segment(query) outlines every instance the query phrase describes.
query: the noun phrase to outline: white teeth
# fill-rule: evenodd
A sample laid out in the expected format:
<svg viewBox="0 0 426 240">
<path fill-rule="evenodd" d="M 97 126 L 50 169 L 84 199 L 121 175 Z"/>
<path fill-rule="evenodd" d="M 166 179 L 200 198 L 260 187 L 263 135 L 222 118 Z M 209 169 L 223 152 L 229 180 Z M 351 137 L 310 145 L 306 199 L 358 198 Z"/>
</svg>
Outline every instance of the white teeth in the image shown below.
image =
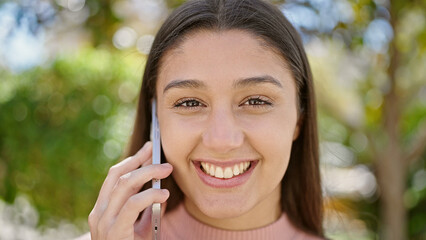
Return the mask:
<svg viewBox="0 0 426 240">
<path fill-rule="evenodd" d="M 226 167 L 228 168 L 225 168 L 224 174 L 224 178 L 229 178 L 233 177 L 233 171 L 230 167 Z"/>
<path fill-rule="evenodd" d="M 235 165 L 233 169 L 233 175 L 237 176 L 238 174 L 239 176 L 240 172 L 239 165 Z"/>
<path fill-rule="evenodd" d="M 221 167 L 210 164 L 205 162 L 201 162 L 202 170 L 206 173 L 217 178 L 224 178 L 226 179 L 234 177 L 232 176 L 237 176 L 243 173 L 248 169 L 250 165 L 249 161 L 245 162 L 243 162 L 236 164 L 232 167 L 227 167 L 224 169 Z"/>
<path fill-rule="evenodd" d="M 219 178 L 223 178 L 224 177 L 223 170 L 221 167 L 216 167 L 215 173 L 215 177 Z"/>
<path fill-rule="evenodd" d="M 205 163 L 205 167 L 204 165 L 203 167 L 208 174 L 210 171 L 210 164 L 209 163 Z"/>
<path fill-rule="evenodd" d="M 215 176 L 215 168 L 212 164 L 210 167 L 209 173 L 211 176 Z"/>
</svg>

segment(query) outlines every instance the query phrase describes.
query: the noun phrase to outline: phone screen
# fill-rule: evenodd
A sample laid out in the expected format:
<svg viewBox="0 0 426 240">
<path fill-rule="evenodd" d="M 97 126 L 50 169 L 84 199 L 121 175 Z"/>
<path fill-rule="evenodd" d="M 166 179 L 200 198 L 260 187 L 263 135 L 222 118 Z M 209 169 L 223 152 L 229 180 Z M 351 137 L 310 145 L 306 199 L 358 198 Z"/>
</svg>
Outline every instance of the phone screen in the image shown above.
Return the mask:
<svg viewBox="0 0 426 240">
<path fill-rule="evenodd" d="M 152 100 L 152 121 L 151 134 L 153 143 L 152 158 L 152 164 L 161 164 L 161 158 L 160 135 L 160 131 L 156 111 L 156 100 Z M 160 227 L 161 203 L 154 203 L 152 206 L 152 234 L 154 240 L 160 240 Z M 161 189 L 161 184 L 160 179 L 152 179 L 152 187 L 155 189 Z"/>
</svg>

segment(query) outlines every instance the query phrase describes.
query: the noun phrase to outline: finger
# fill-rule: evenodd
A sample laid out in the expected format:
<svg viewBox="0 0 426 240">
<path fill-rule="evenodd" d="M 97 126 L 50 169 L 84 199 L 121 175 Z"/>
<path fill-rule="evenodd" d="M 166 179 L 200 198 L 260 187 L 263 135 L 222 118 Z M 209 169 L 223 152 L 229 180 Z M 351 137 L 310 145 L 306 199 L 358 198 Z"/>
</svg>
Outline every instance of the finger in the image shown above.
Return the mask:
<svg viewBox="0 0 426 240">
<path fill-rule="evenodd" d="M 152 151 L 152 143 L 148 141 L 144 145 L 133 157 L 129 157 L 117 164 L 110 168 L 109 172 L 102 186 L 97 200 L 91 214 L 92 216 L 92 221 L 96 221 L 96 219 L 99 219 L 103 212 L 106 208 L 108 204 L 110 196 L 119 177 L 137 168 L 150 158 Z"/>
<path fill-rule="evenodd" d="M 110 195 L 119 177 L 127 173 L 140 167 L 144 163 L 151 158 L 152 150 L 152 144 L 149 140 L 134 156 L 129 157 L 113 166 L 110 169 L 107 177 L 101 189 L 101 194 L 106 195 Z"/>
<path fill-rule="evenodd" d="M 124 175 L 119 178 L 115 187 L 113 191 L 108 205 L 102 217 L 111 218 L 115 217 L 128 199 L 133 195 L 140 191 L 143 185 L 154 178 L 159 179 L 165 178 L 171 174 L 173 168 L 170 164 L 166 163 L 167 164 L 154 165 L 150 165 L 146 167 L 140 168 Z"/>
<path fill-rule="evenodd" d="M 115 233 L 129 231 L 130 226 L 134 232 L 134 225 L 140 212 L 149 207 L 154 203 L 161 203 L 165 202 L 168 198 L 170 194 L 167 189 L 153 189 L 151 188 L 147 190 L 137 194 L 129 198 L 121 209 L 111 229 L 111 233 Z"/>
<path fill-rule="evenodd" d="M 142 167 L 146 167 L 147 166 L 152 165 L 152 159 L 151 157 L 151 161 L 145 161 L 142 165 Z"/>
<path fill-rule="evenodd" d="M 134 156 L 126 159 L 112 167 L 102 187 L 98 198 L 92 211 L 89 216 L 89 224 L 91 229 L 92 237 L 96 238 L 99 221 L 104 211 L 107 207 L 109 201 L 109 197 L 119 175 L 125 172 L 130 171 L 138 167 L 149 159 L 152 153 L 152 142 L 147 142 Z"/>
</svg>

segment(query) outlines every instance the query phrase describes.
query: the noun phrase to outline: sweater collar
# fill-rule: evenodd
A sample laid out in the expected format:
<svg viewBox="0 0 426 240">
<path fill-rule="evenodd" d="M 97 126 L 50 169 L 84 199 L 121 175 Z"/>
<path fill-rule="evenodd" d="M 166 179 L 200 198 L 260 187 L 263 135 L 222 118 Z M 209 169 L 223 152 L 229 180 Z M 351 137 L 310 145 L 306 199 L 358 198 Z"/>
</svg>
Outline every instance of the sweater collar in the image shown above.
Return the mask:
<svg viewBox="0 0 426 240">
<path fill-rule="evenodd" d="M 186 210 L 183 204 L 180 204 L 177 208 L 168 213 L 163 217 L 162 224 L 162 233 L 163 239 L 173 239 L 196 240 L 202 239 L 205 240 L 214 240 L 218 239 L 225 240 L 230 239 L 235 240 L 270 239 L 293 239 L 299 232 L 289 221 L 287 216 L 284 212 L 278 220 L 266 226 L 260 228 L 248 230 L 236 231 L 226 230 L 213 227 L 199 221 L 190 215 Z"/>
</svg>

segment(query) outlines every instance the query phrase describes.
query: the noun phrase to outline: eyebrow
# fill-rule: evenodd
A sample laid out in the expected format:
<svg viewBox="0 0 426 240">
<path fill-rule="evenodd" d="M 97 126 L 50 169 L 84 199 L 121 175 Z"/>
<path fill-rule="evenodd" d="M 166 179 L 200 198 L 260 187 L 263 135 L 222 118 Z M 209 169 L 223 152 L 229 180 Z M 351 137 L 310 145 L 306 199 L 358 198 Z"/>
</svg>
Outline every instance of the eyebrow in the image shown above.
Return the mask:
<svg viewBox="0 0 426 240">
<path fill-rule="evenodd" d="M 206 88 L 206 86 L 202 81 L 189 79 L 187 80 L 174 80 L 172 81 L 164 88 L 163 93 L 172 88 Z"/>
<path fill-rule="evenodd" d="M 264 76 L 259 76 L 239 79 L 233 82 L 233 88 L 236 88 L 249 87 L 267 83 L 272 84 L 278 87 L 283 88 L 282 84 L 276 79 L 273 77 L 269 75 L 262 75 Z M 163 91 L 163 93 L 172 88 L 195 88 L 200 89 L 207 88 L 207 86 L 202 81 L 198 80 L 191 79 L 187 79 L 185 80 L 174 80 L 167 84 Z"/>
<path fill-rule="evenodd" d="M 264 76 L 259 76 L 247 78 L 245 78 L 237 80 L 233 83 L 233 87 L 236 88 L 248 87 L 253 86 L 260 84 L 269 83 L 277 86 L 278 87 L 283 88 L 282 84 L 276 79 L 273 77 L 269 75 L 262 75 Z"/>
</svg>

